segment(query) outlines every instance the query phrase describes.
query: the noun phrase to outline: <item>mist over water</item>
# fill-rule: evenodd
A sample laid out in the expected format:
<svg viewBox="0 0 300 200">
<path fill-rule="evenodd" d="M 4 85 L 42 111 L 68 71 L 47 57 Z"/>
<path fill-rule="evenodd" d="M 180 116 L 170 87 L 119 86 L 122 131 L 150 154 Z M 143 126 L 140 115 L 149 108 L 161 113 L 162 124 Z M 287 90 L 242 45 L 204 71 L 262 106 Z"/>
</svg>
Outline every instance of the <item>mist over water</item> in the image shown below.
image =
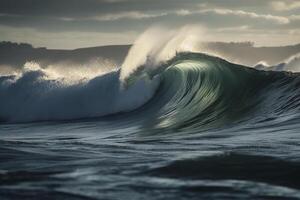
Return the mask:
<svg viewBox="0 0 300 200">
<path fill-rule="evenodd" d="M 151 28 L 139 37 L 120 66 L 109 60 L 102 59 L 92 60 L 85 64 L 55 63 L 44 66 L 34 61 L 28 61 L 21 69 L 0 74 L 0 158 L 2 162 L 0 166 L 0 199 L 183 199 L 300 199 L 300 145 L 299 125 L 300 93 L 300 81 L 298 72 L 299 68 L 299 54 L 285 59 L 273 66 L 264 61 L 250 67 L 231 62 L 229 58 L 220 56 L 208 49 L 204 50 L 205 35 L 204 30 L 190 26 L 174 31 L 157 27 Z"/>
<path fill-rule="evenodd" d="M 189 51 L 193 52 L 197 51 L 196 44 L 200 42 L 200 39 L 203 31 L 200 27 L 196 27 L 189 25 L 191 26 L 185 26 L 178 30 L 168 30 L 164 28 L 160 27 L 154 27 L 150 28 L 143 33 L 135 42 L 133 46 L 128 53 L 122 65 L 120 79 L 123 80 L 132 73 L 140 67 L 144 65 L 148 68 L 152 68 L 158 67 L 161 63 L 170 59 L 174 57 L 178 52 Z M 160 35 L 162 37 L 157 38 L 156 35 Z"/>
</svg>

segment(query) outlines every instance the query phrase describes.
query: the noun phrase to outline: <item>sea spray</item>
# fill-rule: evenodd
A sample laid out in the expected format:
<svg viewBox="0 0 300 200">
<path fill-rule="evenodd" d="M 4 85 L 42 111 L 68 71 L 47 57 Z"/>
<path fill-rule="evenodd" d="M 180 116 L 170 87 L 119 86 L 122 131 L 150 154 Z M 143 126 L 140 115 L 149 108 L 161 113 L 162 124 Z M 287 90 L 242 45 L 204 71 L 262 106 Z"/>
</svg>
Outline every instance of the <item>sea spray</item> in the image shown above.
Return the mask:
<svg viewBox="0 0 300 200">
<path fill-rule="evenodd" d="M 121 81 L 125 80 L 134 72 L 140 67 L 151 69 L 149 70 L 157 68 L 161 63 L 170 59 L 174 57 L 177 53 L 185 51 L 196 51 L 197 44 L 202 38 L 203 29 L 198 26 L 191 26 L 185 26 L 179 29 L 175 30 L 168 30 L 165 28 L 155 26 L 147 30 L 135 41 L 133 46 L 130 50 L 122 65 L 120 76 Z"/>
</svg>

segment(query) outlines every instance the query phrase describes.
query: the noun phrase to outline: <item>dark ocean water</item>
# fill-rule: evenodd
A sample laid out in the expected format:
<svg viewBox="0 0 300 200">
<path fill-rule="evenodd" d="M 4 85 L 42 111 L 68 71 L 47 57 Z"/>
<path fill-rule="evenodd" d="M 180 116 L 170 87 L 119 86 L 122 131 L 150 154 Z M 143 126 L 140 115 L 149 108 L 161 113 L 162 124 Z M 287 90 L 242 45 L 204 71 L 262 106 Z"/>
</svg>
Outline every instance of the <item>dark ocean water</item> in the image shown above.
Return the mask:
<svg viewBox="0 0 300 200">
<path fill-rule="evenodd" d="M 21 77 L 6 76 L 0 77 L 0 117 L 3 121 L 0 125 L 0 199 L 167 199 L 300 199 L 300 100 L 300 79 L 298 74 L 285 72 L 260 71 L 230 63 L 221 59 L 201 54 L 183 53 L 170 60 L 157 70 L 153 71 L 141 70 L 126 80 L 126 87 L 120 92 L 119 72 L 115 71 L 84 83 L 76 85 L 63 86 L 52 80 L 45 79 L 42 72 L 32 71 L 24 73 Z"/>
</svg>

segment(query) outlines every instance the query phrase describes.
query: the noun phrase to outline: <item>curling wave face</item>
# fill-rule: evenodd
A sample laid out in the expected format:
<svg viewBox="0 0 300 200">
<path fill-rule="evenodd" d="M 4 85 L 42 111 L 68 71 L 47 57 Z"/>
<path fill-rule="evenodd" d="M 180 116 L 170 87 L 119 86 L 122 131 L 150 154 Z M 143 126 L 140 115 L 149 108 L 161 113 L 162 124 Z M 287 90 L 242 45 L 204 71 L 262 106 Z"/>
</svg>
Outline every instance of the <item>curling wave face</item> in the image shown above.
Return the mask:
<svg viewBox="0 0 300 200">
<path fill-rule="evenodd" d="M 79 82 L 75 84 L 67 85 L 60 81 L 47 78 L 47 74 L 40 70 L 24 72 L 21 76 L 2 76 L 0 80 L 0 117 L 2 121 L 11 122 L 20 122 L 50 120 L 62 120 L 97 117 L 126 112 L 124 119 L 133 121 L 142 125 L 146 128 L 156 129 L 203 130 L 220 127 L 226 125 L 265 121 L 287 120 L 287 115 L 292 116 L 296 115 L 299 108 L 300 91 L 298 85 L 300 84 L 299 75 L 285 72 L 260 71 L 242 66 L 233 64 L 219 58 L 197 53 L 180 53 L 173 58 L 152 69 L 140 67 L 125 80 L 126 87 L 121 87 L 124 83 L 119 79 L 120 71 L 113 71 L 85 82 Z"/>
<path fill-rule="evenodd" d="M 288 120 L 288 116 L 293 116 L 299 111 L 299 96 L 300 92 L 297 86 L 300 84 L 298 75 L 285 72 L 261 71 L 238 65 L 233 64 L 219 58 L 209 56 L 197 53 L 182 53 L 162 65 L 163 72 L 159 70 L 150 71 L 147 69 L 143 71 L 151 77 L 156 77 L 158 72 L 161 77 L 161 83 L 155 95 L 141 110 L 146 119 L 146 124 L 152 128 L 167 129 L 172 128 L 184 130 L 185 129 L 197 131 L 220 127 L 226 125 L 252 123 L 257 123 L 264 121 Z M 142 72 L 138 71 L 138 75 Z"/>
</svg>

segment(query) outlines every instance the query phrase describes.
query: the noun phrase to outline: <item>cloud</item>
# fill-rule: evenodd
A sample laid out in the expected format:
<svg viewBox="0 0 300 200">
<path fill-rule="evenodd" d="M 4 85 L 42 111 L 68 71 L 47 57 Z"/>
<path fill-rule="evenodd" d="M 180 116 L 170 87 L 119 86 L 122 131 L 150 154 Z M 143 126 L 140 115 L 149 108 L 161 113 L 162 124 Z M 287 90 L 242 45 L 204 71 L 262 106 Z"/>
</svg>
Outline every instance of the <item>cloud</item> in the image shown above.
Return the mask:
<svg viewBox="0 0 300 200">
<path fill-rule="evenodd" d="M 164 16 L 168 14 L 169 13 L 163 12 L 164 13 L 150 14 L 137 11 L 132 11 L 130 12 L 124 12 L 111 14 L 107 14 L 93 17 L 91 17 L 91 19 L 99 21 L 113 21 L 123 19 L 139 19 L 154 18 Z"/>
<path fill-rule="evenodd" d="M 0 0 L 0 13 L 15 14 L 26 16 L 53 17 L 54 16 L 59 17 L 80 18 L 91 17 L 96 15 L 113 14 L 123 13 L 130 12 L 143 12 L 151 11 L 156 12 L 169 11 L 177 9 L 192 8 L 198 0 L 171 0 L 167 1 L 155 0 L 42 0 Z"/>
<path fill-rule="evenodd" d="M 207 13 L 211 12 L 220 15 L 232 15 L 236 16 L 245 17 L 256 19 L 261 19 L 265 20 L 272 21 L 279 24 L 286 24 L 290 23 L 290 19 L 287 17 L 271 15 L 272 14 L 258 14 L 254 12 L 249 12 L 241 10 L 220 9 L 206 9 L 199 12 L 202 13 Z"/>
<path fill-rule="evenodd" d="M 180 9 L 182 10 L 175 11 L 175 15 L 176 14 L 180 16 L 184 16 L 193 14 L 194 13 L 190 11 L 185 9 Z"/>
<path fill-rule="evenodd" d="M 290 19 L 289 17 L 272 15 L 270 14 L 258 14 L 254 12 L 249 12 L 241 10 L 219 9 L 203 9 L 197 10 L 179 9 L 181 10 L 168 11 L 162 12 L 152 13 L 137 11 L 133 11 L 116 13 L 100 15 L 88 18 L 90 19 L 98 21 L 115 21 L 125 19 L 133 19 L 137 20 L 142 19 L 155 18 L 172 15 L 182 16 L 182 17 L 190 15 L 201 14 L 212 13 L 218 15 L 228 15 L 240 17 L 244 17 L 254 19 L 261 19 L 274 22 L 274 23 L 281 24 L 288 24 L 290 23 Z M 293 18 L 291 19 L 296 19 L 295 15 L 294 15 L 290 17 Z M 67 17 L 65 20 L 68 19 Z"/>
<path fill-rule="evenodd" d="M 43 47 L 63 49 L 72 49 L 81 47 L 96 46 L 104 45 L 127 44 L 132 43 L 138 34 L 134 31 L 112 32 L 96 32 L 82 31 L 80 32 L 76 31 L 54 32 L 50 32 L 38 31 L 34 29 L 30 28 L 21 28 L 9 27 L 0 25 L 0 34 L 2 40 L 18 42 L 24 42 L 32 44 L 37 47 Z"/>
<path fill-rule="evenodd" d="M 299 1 L 291 2 L 286 3 L 288 2 L 277 1 L 273 1 L 275 2 L 271 2 L 271 5 L 274 10 L 279 11 L 288 11 L 296 9 L 299 9 L 300 7 L 300 3 Z"/>
<path fill-rule="evenodd" d="M 181 9 L 171 13 L 178 15 L 179 16 L 185 16 L 199 14 L 206 14 L 211 13 L 215 15 L 224 15 L 240 17 L 244 17 L 254 19 L 260 19 L 274 22 L 278 24 L 289 24 L 291 20 L 295 20 L 299 18 L 299 15 L 283 16 L 279 16 L 268 14 L 259 14 L 254 12 L 250 12 L 242 10 L 238 10 L 224 9 L 217 8 L 213 9 L 207 9 L 193 10 Z"/>
<path fill-rule="evenodd" d="M 210 29 L 213 33 L 217 32 L 221 36 L 227 34 L 228 38 L 232 38 L 236 39 L 243 35 L 246 39 L 252 38 L 255 39 L 257 35 L 265 34 L 260 41 L 273 40 L 273 38 L 268 35 L 271 30 L 275 30 L 279 31 L 282 42 L 295 41 L 300 41 L 296 34 L 290 36 L 288 30 L 292 33 L 298 33 L 298 29 L 300 24 L 300 18 L 298 10 L 300 4 L 299 0 L 203 0 L 114 0 L 12 0 L 0 0 L 0 30 L 1 40 L 8 40 L 29 42 L 39 46 L 43 46 L 63 48 L 69 48 L 85 46 L 96 46 L 93 44 L 109 44 L 128 43 L 132 41 L 137 34 L 155 23 L 171 28 L 175 28 L 187 24 L 200 24 Z M 261 30 L 261 32 L 250 32 L 254 30 Z M 244 36 L 250 33 L 249 37 Z M 278 37 L 277 43 L 280 42 Z"/>
<path fill-rule="evenodd" d="M 228 27 L 223 28 L 219 28 L 216 30 L 220 32 L 227 31 L 249 31 L 250 27 L 251 26 L 244 25 L 242 26 Z"/>
</svg>

